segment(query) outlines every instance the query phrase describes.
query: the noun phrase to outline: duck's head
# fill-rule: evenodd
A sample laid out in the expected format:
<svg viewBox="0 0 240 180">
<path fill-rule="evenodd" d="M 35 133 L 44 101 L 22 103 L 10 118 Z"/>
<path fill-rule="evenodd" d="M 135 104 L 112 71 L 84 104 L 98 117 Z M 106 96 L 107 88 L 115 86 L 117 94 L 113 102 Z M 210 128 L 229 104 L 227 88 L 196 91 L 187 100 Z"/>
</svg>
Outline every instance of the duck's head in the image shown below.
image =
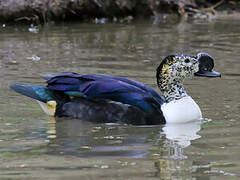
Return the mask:
<svg viewBox="0 0 240 180">
<path fill-rule="evenodd" d="M 178 54 L 170 55 L 164 58 L 160 65 L 159 66 L 158 65 L 156 77 L 157 75 L 157 82 L 160 89 L 165 95 L 166 99 L 168 100 L 166 96 L 174 97 L 176 99 L 181 98 L 184 94 L 186 95 L 182 84 L 184 80 L 184 79 L 193 77 L 194 75 L 196 76 L 215 77 L 219 77 L 222 75 L 221 74 L 212 70 L 214 66 L 214 60 L 209 54 L 205 53 L 198 53 L 195 57 L 194 55 Z"/>
</svg>

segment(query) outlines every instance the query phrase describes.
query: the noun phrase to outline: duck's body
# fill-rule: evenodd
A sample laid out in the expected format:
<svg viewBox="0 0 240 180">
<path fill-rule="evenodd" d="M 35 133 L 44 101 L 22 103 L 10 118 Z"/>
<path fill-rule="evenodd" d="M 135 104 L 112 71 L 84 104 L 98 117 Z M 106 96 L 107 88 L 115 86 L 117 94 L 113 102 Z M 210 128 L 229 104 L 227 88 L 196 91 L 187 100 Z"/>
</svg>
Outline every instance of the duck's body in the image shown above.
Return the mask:
<svg viewBox="0 0 240 180">
<path fill-rule="evenodd" d="M 156 124 L 165 123 L 165 119 L 162 114 L 161 105 L 165 103 L 165 101 L 155 90 L 148 86 L 136 81 L 121 77 L 98 75 L 86 75 L 69 72 L 54 74 L 49 74 L 42 77 L 47 80 L 47 87 L 40 86 L 21 84 L 16 83 L 11 85 L 12 89 L 19 93 L 30 97 L 36 99 L 46 114 L 59 117 L 66 116 L 91 121 L 106 123 L 112 122 L 112 123 L 143 124 Z"/>
<path fill-rule="evenodd" d="M 10 87 L 17 92 L 37 100 L 45 112 L 50 115 L 59 116 L 67 116 L 92 121 L 105 123 L 110 122 L 118 123 L 121 122 L 131 124 L 150 124 L 177 123 L 186 122 L 200 119 L 202 116 L 200 109 L 194 101 L 185 91 L 183 85 L 183 79 L 196 73 L 200 73 L 197 75 L 204 75 L 205 72 L 198 71 L 207 65 L 210 67 L 206 72 L 210 72 L 213 67 L 208 65 L 214 63 L 212 59 L 208 59 L 210 56 L 206 54 L 197 56 L 179 55 L 168 56 L 161 63 L 157 70 L 157 79 L 158 85 L 163 96 L 160 96 L 155 90 L 148 86 L 136 81 L 121 77 L 98 75 L 85 75 L 68 72 L 43 76 L 47 83 L 47 87 L 34 85 L 14 84 Z M 215 77 L 220 75 L 215 73 Z"/>
</svg>

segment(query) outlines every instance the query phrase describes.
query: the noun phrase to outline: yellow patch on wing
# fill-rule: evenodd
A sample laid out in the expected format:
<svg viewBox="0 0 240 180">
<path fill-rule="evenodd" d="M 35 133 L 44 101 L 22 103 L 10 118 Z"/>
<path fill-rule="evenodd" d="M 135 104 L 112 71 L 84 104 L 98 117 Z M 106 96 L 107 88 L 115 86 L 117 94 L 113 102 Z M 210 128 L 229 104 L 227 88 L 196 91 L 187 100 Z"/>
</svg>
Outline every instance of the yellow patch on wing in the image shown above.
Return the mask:
<svg viewBox="0 0 240 180">
<path fill-rule="evenodd" d="M 56 111 L 56 105 L 57 105 L 56 101 L 48 101 L 47 104 L 47 108 L 49 112 L 50 117 L 51 116 L 54 116 Z"/>
<path fill-rule="evenodd" d="M 40 102 L 42 101 L 36 101 L 38 102 L 45 113 L 50 116 L 54 116 L 56 111 L 56 107 L 57 105 L 56 101 L 49 101 L 46 103 Z"/>
</svg>

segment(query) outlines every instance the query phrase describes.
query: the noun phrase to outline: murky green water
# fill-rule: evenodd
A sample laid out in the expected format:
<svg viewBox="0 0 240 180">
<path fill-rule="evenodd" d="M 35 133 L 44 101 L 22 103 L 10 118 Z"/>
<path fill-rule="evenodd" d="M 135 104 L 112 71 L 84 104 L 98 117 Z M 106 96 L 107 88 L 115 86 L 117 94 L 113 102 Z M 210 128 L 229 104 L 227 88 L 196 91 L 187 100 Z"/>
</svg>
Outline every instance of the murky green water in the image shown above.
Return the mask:
<svg viewBox="0 0 240 180">
<path fill-rule="evenodd" d="M 126 179 L 174 179 L 178 180 L 215 179 L 240 179 L 240 72 L 239 54 L 240 50 L 240 21 L 214 21 L 209 23 L 204 22 L 155 25 L 144 23 L 140 23 L 133 25 L 111 25 L 70 24 L 40 27 L 38 34 L 29 32 L 27 26 L 23 27 L 16 26 L 0 28 L 0 161 L 0 179 Z M 192 123 L 184 125 L 144 127 L 104 124 L 93 124 L 88 122 L 66 118 L 56 119 L 47 117 L 35 102 L 26 97 L 21 96 L 11 91 L 8 87 L 11 82 L 42 84 L 43 80 L 38 76 L 41 74 L 71 71 L 82 73 L 98 73 L 123 76 L 137 80 L 156 88 L 155 69 L 163 57 L 172 53 L 181 52 L 195 54 L 202 51 L 210 53 L 216 60 L 214 69 L 222 73 L 222 79 L 195 78 L 186 82 L 186 88 L 202 109 L 204 117 L 212 120 L 203 124 L 197 123 Z"/>
</svg>

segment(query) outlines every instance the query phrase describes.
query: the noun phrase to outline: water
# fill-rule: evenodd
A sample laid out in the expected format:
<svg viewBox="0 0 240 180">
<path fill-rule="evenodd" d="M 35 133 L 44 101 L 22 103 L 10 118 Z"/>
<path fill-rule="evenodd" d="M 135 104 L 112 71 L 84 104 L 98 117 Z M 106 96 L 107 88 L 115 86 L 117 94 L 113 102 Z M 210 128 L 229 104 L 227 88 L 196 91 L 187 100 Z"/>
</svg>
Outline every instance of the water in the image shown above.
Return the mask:
<svg viewBox="0 0 240 180">
<path fill-rule="evenodd" d="M 217 20 L 209 23 L 203 22 L 153 25 L 145 22 L 128 25 L 109 24 L 105 25 L 81 24 L 66 24 L 51 26 L 39 27 L 39 31 L 30 32 L 27 26 L 8 26 L 0 29 L 0 156 L 0 179 L 115 179 L 175 179 L 179 180 L 212 179 L 240 179 L 240 124 L 239 120 L 240 114 L 239 56 L 240 38 L 240 21 L 221 21 Z M 155 77 L 155 70 L 163 57 L 176 52 L 195 54 L 199 52 L 207 52 L 215 58 L 215 70 L 222 73 L 222 78 L 212 79 L 196 77 L 185 82 L 187 92 L 194 98 L 201 108 L 205 121 L 201 123 L 195 122 L 184 125 L 149 126 L 142 126 L 138 127 L 129 125 L 97 124 L 66 118 L 51 118 L 45 115 L 36 103 L 30 99 L 14 93 L 7 87 L 13 82 L 41 84 L 45 82 L 40 78 L 41 74 L 69 71 L 92 74 L 97 73 L 115 75 L 131 78 L 140 81 L 157 89 Z"/>
</svg>

